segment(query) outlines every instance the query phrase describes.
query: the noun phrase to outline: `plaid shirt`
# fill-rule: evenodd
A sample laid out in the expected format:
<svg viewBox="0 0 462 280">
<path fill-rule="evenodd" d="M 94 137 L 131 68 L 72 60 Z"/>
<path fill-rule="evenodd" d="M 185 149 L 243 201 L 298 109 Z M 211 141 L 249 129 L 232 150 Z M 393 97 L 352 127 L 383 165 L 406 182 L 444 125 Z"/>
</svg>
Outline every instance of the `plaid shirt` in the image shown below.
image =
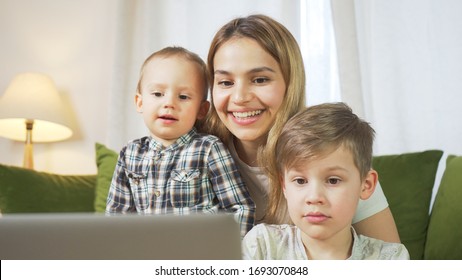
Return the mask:
<svg viewBox="0 0 462 280">
<path fill-rule="evenodd" d="M 222 142 L 216 136 L 200 134 L 193 128 L 190 132 L 182 136 L 173 144 L 165 148 L 158 142 L 151 137 L 145 137 L 130 142 L 121 150 L 113 176 L 108 196 L 106 210 L 106 214 L 134 212 L 142 214 L 163 214 L 216 213 L 221 209 L 234 213 L 236 219 L 240 224 L 242 237 L 254 226 L 255 206 L 249 194 L 231 155 Z"/>
</svg>

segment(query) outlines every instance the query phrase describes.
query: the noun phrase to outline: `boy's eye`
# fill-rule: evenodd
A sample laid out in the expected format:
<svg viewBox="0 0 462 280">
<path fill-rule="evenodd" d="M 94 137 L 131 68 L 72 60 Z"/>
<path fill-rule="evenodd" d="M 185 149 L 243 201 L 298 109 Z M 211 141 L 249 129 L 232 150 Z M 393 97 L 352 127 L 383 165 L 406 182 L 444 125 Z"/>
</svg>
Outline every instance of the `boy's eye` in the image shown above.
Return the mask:
<svg viewBox="0 0 462 280">
<path fill-rule="evenodd" d="M 179 99 L 184 100 L 190 99 L 189 98 L 189 96 L 184 94 L 180 94 L 179 97 Z"/>
<path fill-rule="evenodd" d="M 160 92 L 152 92 L 151 95 L 153 95 L 157 97 L 160 97 L 164 95 Z"/>
<path fill-rule="evenodd" d="M 332 185 L 336 185 L 336 184 L 340 183 L 341 180 L 338 178 L 329 178 L 327 181 L 328 183 Z"/>
<path fill-rule="evenodd" d="M 307 180 L 302 178 L 296 178 L 292 181 L 299 185 L 302 185 L 307 183 Z"/>
</svg>

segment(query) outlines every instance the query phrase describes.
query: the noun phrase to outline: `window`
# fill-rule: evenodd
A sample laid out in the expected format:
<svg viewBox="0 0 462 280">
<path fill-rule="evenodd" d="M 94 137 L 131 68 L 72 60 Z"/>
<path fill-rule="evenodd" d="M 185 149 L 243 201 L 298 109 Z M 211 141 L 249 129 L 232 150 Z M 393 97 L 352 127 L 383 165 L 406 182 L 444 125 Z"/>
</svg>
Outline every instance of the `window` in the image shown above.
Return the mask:
<svg viewBox="0 0 462 280">
<path fill-rule="evenodd" d="M 300 24 L 301 36 L 300 40 L 302 55 L 304 59 L 306 74 L 306 105 L 312 105 L 327 102 L 341 101 L 338 77 L 337 60 L 331 13 L 330 1 L 318 0 L 302 0 L 301 5 Z"/>
</svg>

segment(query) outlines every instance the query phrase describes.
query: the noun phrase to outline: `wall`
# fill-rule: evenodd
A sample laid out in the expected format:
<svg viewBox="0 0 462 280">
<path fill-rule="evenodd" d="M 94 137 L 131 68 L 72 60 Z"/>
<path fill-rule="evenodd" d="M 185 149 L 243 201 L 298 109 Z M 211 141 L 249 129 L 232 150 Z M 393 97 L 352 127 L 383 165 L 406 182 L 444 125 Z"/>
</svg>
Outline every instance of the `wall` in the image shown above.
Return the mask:
<svg viewBox="0 0 462 280">
<path fill-rule="evenodd" d="M 94 162 L 94 142 L 103 140 L 105 136 L 104 123 L 107 109 L 106 102 L 108 95 L 108 82 L 112 59 L 114 34 L 114 11 L 117 2 L 109 0 L 88 1 L 55 1 L 51 0 L 31 1 L 21 0 L 17 1 L 0 1 L 0 32 L 2 40 L 0 56 L 0 90 L 2 94 L 17 72 L 34 71 L 46 73 L 52 77 L 59 91 L 69 102 L 75 116 L 76 124 L 73 137 L 67 141 L 51 144 L 34 144 L 35 166 L 37 170 L 46 170 L 61 173 L 79 173 L 84 174 L 97 172 Z M 0 137 L 0 163 L 22 166 L 23 144 Z"/>
</svg>

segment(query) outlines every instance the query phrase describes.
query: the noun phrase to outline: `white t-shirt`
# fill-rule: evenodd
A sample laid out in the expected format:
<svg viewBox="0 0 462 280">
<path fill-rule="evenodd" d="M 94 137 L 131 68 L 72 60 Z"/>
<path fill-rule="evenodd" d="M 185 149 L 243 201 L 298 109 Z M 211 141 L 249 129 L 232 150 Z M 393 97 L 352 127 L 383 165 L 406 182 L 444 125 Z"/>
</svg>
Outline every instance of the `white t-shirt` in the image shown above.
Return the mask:
<svg viewBox="0 0 462 280">
<path fill-rule="evenodd" d="M 252 167 L 248 165 L 240 159 L 235 149 L 233 141 L 229 141 L 229 145 L 228 147 L 234 159 L 245 182 L 250 195 L 256 206 L 256 223 L 260 223 L 262 220 L 265 214 L 268 202 L 269 186 L 269 182 L 268 178 L 260 167 Z M 378 183 L 373 194 L 366 200 L 359 200 L 357 210 L 352 222 L 354 224 L 379 212 L 388 207 L 388 203 L 379 182 Z"/>
<path fill-rule="evenodd" d="M 301 237 L 301 231 L 296 226 L 290 225 L 270 225 L 262 223 L 253 227 L 244 238 L 242 243 L 243 259 L 248 260 L 307 260 L 308 258 Z M 357 235 L 352 227 L 353 240 L 352 253 L 348 260 L 408 260 L 410 257 L 408 252 L 404 245 L 399 243 L 391 243 L 361 235 Z"/>
</svg>

